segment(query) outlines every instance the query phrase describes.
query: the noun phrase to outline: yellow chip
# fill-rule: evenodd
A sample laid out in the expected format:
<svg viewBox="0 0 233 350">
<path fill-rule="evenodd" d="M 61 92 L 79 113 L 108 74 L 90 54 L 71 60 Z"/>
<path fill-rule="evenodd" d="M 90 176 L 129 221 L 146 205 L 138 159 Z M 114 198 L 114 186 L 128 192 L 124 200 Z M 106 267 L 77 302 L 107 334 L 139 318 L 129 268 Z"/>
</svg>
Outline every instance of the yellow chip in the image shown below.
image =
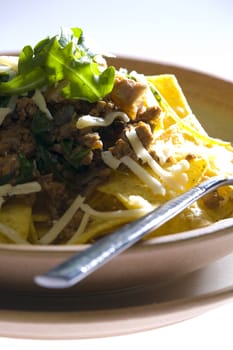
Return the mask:
<svg viewBox="0 0 233 350">
<path fill-rule="evenodd" d="M 26 239 L 28 239 L 27 238 L 29 234 L 31 223 L 31 215 L 32 211 L 31 207 L 21 202 L 17 201 L 16 202 L 12 201 L 11 202 L 4 204 L 0 212 L 0 223 L 12 229 L 18 233 L 21 238 Z M 5 235 L 1 235 L 1 241 L 1 242 L 5 242 L 5 237 L 3 240 L 2 237 Z"/>
<path fill-rule="evenodd" d="M 153 84 L 164 98 L 170 106 L 177 114 L 180 118 L 187 116 L 187 115 L 192 113 L 191 109 L 188 103 L 178 82 L 175 76 L 171 74 L 162 74 L 164 75 L 151 76 L 147 76 L 147 80 Z"/>
</svg>

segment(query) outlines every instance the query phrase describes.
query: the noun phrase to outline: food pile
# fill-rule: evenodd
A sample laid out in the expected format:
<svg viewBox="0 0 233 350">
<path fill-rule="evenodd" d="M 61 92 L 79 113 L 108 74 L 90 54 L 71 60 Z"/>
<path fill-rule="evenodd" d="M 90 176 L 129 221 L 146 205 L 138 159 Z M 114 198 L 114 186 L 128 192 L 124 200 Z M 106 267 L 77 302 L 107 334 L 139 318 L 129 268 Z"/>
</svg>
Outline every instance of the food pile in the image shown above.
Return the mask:
<svg viewBox="0 0 233 350">
<path fill-rule="evenodd" d="M 86 46 L 82 30 L 78 28 L 71 28 L 54 37 L 42 40 L 34 47 L 25 46 L 18 57 L 0 56 L 0 242 L 24 244 L 71 244 L 90 243 L 120 226 L 143 215 L 206 179 L 219 174 L 233 175 L 233 149 L 230 143 L 209 136 L 193 114 L 175 76 L 171 75 L 146 76 L 141 72 L 129 72 L 124 68 L 118 69 L 107 65 L 107 60 L 102 55 L 94 53 Z M 233 211 L 233 189 L 229 186 L 218 189 L 193 205 L 159 229 L 147 236 L 149 238 L 157 235 L 173 233 L 204 226 L 231 215 Z"/>
</svg>

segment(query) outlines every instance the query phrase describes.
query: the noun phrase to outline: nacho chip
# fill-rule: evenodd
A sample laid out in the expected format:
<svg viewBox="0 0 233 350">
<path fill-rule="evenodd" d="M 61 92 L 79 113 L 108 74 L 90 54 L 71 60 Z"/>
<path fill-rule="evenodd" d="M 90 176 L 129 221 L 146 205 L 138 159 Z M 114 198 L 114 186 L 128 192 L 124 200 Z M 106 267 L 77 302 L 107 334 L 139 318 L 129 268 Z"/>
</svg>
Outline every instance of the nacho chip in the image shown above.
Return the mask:
<svg viewBox="0 0 233 350">
<path fill-rule="evenodd" d="M 191 109 L 188 103 L 178 82 L 175 76 L 171 74 L 162 74 L 164 75 L 148 76 L 147 75 L 147 80 L 153 84 L 158 89 L 160 93 L 164 98 L 170 106 L 177 114 L 178 116 L 182 118 L 192 113 Z"/>
<path fill-rule="evenodd" d="M 31 207 L 24 203 L 20 201 L 10 201 L 4 205 L 3 206 L 0 212 L 0 223 L 7 227 L 14 230 L 19 236 L 20 237 L 25 240 L 27 239 L 29 234 L 31 222 L 31 215 L 32 211 Z M 0 242 L 3 243 L 10 241 L 5 236 L 5 235 L 1 233 L 0 236 Z"/>
</svg>

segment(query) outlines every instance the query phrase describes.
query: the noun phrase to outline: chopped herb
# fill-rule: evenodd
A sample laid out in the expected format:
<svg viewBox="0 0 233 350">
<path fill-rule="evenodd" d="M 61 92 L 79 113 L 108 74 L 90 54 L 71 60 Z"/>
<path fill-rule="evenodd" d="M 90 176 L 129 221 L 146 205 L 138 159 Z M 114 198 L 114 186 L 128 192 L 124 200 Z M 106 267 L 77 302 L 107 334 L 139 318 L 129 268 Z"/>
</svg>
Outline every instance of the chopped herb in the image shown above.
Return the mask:
<svg viewBox="0 0 233 350">
<path fill-rule="evenodd" d="M 69 164 L 71 166 L 76 170 L 80 168 L 80 165 L 82 160 L 90 151 L 90 149 L 88 148 L 81 148 L 81 149 L 77 151 L 78 150 L 73 149 L 73 142 L 70 140 L 63 140 L 61 143 L 62 148 L 64 153 L 65 159 Z"/>
<path fill-rule="evenodd" d="M 33 162 L 27 159 L 23 153 L 19 153 L 18 156 L 19 161 L 20 163 L 20 167 L 19 174 L 16 178 L 16 183 L 25 183 L 32 180 L 33 176 L 34 169 Z"/>
</svg>

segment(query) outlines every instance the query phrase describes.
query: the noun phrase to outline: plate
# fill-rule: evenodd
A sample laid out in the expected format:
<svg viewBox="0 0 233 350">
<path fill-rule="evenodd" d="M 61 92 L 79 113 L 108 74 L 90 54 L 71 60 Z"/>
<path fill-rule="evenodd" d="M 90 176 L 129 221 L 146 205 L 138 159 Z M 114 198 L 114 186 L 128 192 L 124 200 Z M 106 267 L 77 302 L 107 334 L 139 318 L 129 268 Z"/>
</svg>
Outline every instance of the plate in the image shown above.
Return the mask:
<svg viewBox="0 0 233 350">
<path fill-rule="evenodd" d="M 59 297 L 55 294 L 53 298 L 36 295 L 2 295 L 0 299 L 0 336 L 5 337 L 35 339 L 84 339 L 131 334 L 132 333 L 150 330 L 192 318 L 224 303 L 233 301 L 233 276 L 232 272 L 233 260 L 232 254 L 202 269 L 171 282 L 164 287 L 157 287 L 155 281 L 150 281 L 146 285 L 124 290 L 117 290 L 111 293 L 89 294 L 84 297 L 74 296 L 70 298 Z"/>
<path fill-rule="evenodd" d="M 62 296 L 79 296 L 85 298 L 88 293 L 105 293 L 109 295 L 116 290 L 135 288 L 139 285 L 144 285 L 151 281 L 162 284 L 169 280 L 201 268 L 233 251 L 233 217 L 202 229 L 156 238 L 138 244 L 114 259 L 76 286 L 66 290 L 56 291 Z M 211 135 L 232 141 L 233 119 L 233 84 L 201 73 L 178 67 L 165 65 L 154 62 L 136 60 L 131 58 L 119 58 L 114 60 L 114 65 L 147 74 L 172 73 L 176 75 L 194 112 Z M 36 286 L 33 281 L 35 275 L 42 273 L 76 253 L 86 248 L 86 245 L 80 246 L 46 246 L 0 245 L 0 292 L 15 293 L 19 296 L 31 295 L 48 297 L 53 295 L 53 291 Z"/>
</svg>

